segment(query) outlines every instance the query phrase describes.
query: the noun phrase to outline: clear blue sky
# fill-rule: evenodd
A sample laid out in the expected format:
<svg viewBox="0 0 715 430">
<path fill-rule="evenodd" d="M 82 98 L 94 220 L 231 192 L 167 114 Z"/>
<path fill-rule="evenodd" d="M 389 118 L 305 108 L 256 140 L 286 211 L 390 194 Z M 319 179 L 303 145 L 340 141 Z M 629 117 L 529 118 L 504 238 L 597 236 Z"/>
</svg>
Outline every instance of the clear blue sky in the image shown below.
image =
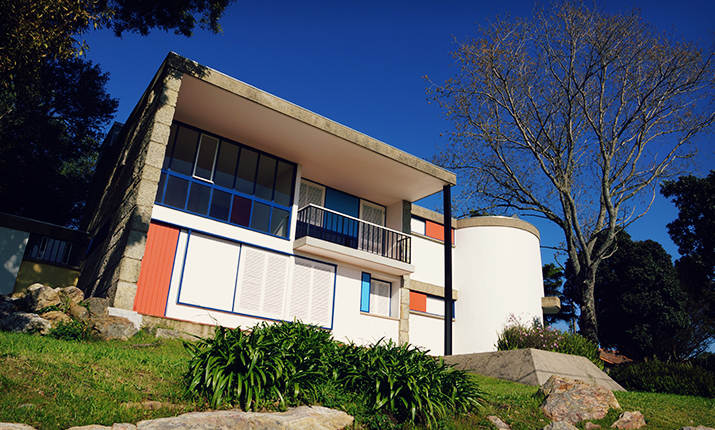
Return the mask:
<svg viewBox="0 0 715 430">
<path fill-rule="evenodd" d="M 493 1 L 320 1 L 299 2 L 267 0 L 258 2 L 238 2 L 230 7 L 222 20 L 223 34 L 215 35 L 200 30 L 190 39 L 157 31 L 146 37 L 128 34 L 121 40 L 105 30 L 91 32 L 84 37 L 90 47 L 88 58 L 110 73 L 109 93 L 121 101 L 116 120 L 124 122 L 168 52 L 172 51 L 413 154 L 428 159 L 447 141 L 439 135 L 452 127 L 437 106 L 427 102 L 425 75 L 438 84 L 453 75 L 451 52 L 456 49 L 455 43 L 475 34 L 476 28 L 498 15 L 529 17 L 535 7 L 532 1 L 505 0 Z M 713 40 L 709 30 L 715 29 L 715 2 L 710 0 L 652 1 L 625 2 L 610 0 L 603 2 L 606 11 L 613 12 L 639 6 L 644 20 L 663 30 L 673 30 L 685 39 L 707 44 Z M 660 195 L 651 211 L 628 230 L 636 240 L 657 240 L 676 258 L 677 250 L 668 237 L 665 225 L 677 216 L 677 209 Z M 707 138 L 701 140 L 699 157 L 692 173 L 702 176 L 715 166 L 712 143 Z M 563 239 L 558 229 L 538 220 L 525 218 L 540 228 L 543 246 L 556 246 Z M 553 251 L 546 249 L 541 253 L 545 263 L 553 260 Z M 428 202 L 427 206 L 434 209 L 434 202 Z"/>
</svg>

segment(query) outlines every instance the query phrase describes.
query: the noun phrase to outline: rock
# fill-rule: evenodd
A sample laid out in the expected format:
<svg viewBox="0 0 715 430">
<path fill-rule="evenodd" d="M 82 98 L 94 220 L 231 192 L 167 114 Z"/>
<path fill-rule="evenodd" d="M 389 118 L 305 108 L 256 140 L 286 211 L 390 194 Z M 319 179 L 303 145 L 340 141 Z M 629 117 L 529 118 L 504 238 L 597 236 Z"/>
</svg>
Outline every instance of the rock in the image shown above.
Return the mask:
<svg viewBox="0 0 715 430">
<path fill-rule="evenodd" d="M 71 317 L 82 322 L 87 322 L 89 319 L 89 311 L 83 306 L 78 305 L 74 305 L 69 308 L 69 313 Z"/>
<path fill-rule="evenodd" d="M 678 430 L 715 430 L 715 429 L 708 427 L 702 426 L 704 425 L 700 425 L 696 427 L 688 426 L 683 427 L 680 429 Z"/>
<path fill-rule="evenodd" d="M 60 298 L 56 290 L 50 287 L 37 283 L 27 288 L 27 295 L 29 311 L 34 312 L 50 306 L 56 306 L 61 303 Z"/>
<path fill-rule="evenodd" d="M 647 425 L 641 412 L 637 411 L 632 412 L 624 412 L 619 416 L 618 420 L 611 425 L 612 428 L 625 429 L 639 429 Z"/>
<path fill-rule="evenodd" d="M 585 429 L 586 430 L 593 430 L 601 428 L 601 426 L 593 423 L 591 422 L 587 422 L 584 427 Z"/>
<path fill-rule="evenodd" d="M 62 322 L 66 323 L 71 321 L 71 318 L 66 314 L 62 312 L 58 311 L 51 311 L 38 315 L 42 318 L 50 322 L 51 328 L 55 328 Z"/>
<path fill-rule="evenodd" d="M 118 423 L 111 426 L 112 427 L 106 426 L 96 425 L 92 425 L 72 427 L 67 430 L 136 430 L 137 427 L 133 424 L 125 423 Z"/>
<path fill-rule="evenodd" d="M 603 387 L 588 384 L 584 382 L 552 375 L 549 379 L 538 391 L 546 397 L 540 407 L 548 418 L 554 421 L 568 421 L 571 425 L 583 420 L 600 419 L 604 417 L 610 408 L 620 409 L 620 405 L 611 391 Z"/>
<path fill-rule="evenodd" d="M 18 308 L 16 304 L 16 300 L 9 299 L 4 296 L 0 296 L 0 315 L 11 314 L 17 312 Z"/>
<path fill-rule="evenodd" d="M 566 421 L 555 421 L 557 422 L 552 422 L 543 428 L 543 430 L 577 430 L 577 428 L 570 423 Z"/>
<path fill-rule="evenodd" d="M 34 427 L 25 424 L 5 423 L 0 423 L 0 430 L 35 430 Z"/>
<path fill-rule="evenodd" d="M 108 309 L 109 301 L 105 298 L 92 297 L 86 300 L 86 302 L 88 305 L 90 316 L 104 317 L 108 316 Z"/>
<path fill-rule="evenodd" d="M 343 412 L 319 406 L 303 406 L 280 413 L 264 413 L 233 411 L 201 412 L 183 414 L 177 417 L 137 422 L 137 430 L 164 430 L 197 429 L 227 430 L 256 429 L 287 430 L 333 430 L 342 429 L 352 424 L 354 418 Z"/>
<path fill-rule="evenodd" d="M 126 318 L 114 316 L 107 316 L 105 317 L 92 317 L 90 320 L 90 325 L 93 335 L 102 340 L 120 339 L 125 340 L 135 335 L 138 331 L 132 322 Z"/>
<path fill-rule="evenodd" d="M 504 422 L 499 418 L 495 416 L 487 416 L 487 420 L 488 418 L 498 429 L 503 430 L 512 430 L 511 427 Z"/>
<path fill-rule="evenodd" d="M 157 328 L 155 332 L 155 337 L 159 338 L 170 339 L 180 339 L 188 341 L 196 341 L 198 338 L 189 334 L 181 332 L 177 330 L 161 328 Z"/>
<path fill-rule="evenodd" d="M 70 287 L 60 288 L 56 289 L 60 298 L 63 303 L 70 303 L 74 305 L 78 304 L 84 300 L 84 293 L 80 289 L 75 286 L 68 286 Z"/>
<path fill-rule="evenodd" d="M 19 312 L 18 313 L 3 315 L 5 316 L 0 315 L 0 330 L 16 332 L 48 334 L 51 327 L 50 322 L 40 317 L 38 314 Z"/>
</svg>

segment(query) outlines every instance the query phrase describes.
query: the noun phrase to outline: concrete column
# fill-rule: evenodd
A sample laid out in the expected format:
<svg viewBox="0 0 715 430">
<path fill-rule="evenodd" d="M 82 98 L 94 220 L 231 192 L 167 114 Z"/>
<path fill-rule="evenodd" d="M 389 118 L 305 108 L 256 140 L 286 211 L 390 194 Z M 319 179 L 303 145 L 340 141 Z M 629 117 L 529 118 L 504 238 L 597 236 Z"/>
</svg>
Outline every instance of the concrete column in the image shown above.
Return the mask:
<svg viewBox="0 0 715 430">
<path fill-rule="evenodd" d="M 410 280 L 409 275 L 403 275 L 401 280 L 400 303 L 400 316 L 398 332 L 398 345 L 409 344 L 409 325 L 410 303 Z"/>
</svg>

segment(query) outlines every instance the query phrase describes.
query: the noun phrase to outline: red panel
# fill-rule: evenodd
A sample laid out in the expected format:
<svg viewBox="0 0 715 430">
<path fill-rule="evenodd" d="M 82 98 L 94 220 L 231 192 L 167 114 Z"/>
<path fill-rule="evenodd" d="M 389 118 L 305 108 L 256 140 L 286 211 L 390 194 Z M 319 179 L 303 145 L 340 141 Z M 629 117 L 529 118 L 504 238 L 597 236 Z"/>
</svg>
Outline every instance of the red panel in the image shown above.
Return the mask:
<svg viewBox="0 0 715 430">
<path fill-rule="evenodd" d="M 410 310 L 420 311 L 422 312 L 426 312 L 426 294 L 410 291 Z"/>
<path fill-rule="evenodd" d="M 443 241 L 444 239 L 444 225 L 440 224 L 427 220 L 425 221 L 426 227 L 425 235 L 429 237 Z M 454 229 L 452 229 L 452 244 L 454 244 Z"/>
<path fill-rule="evenodd" d="M 140 314 L 164 317 L 166 304 L 171 278 L 171 274 L 176 251 L 177 242 L 180 230 L 179 228 L 152 222 L 148 232 L 144 256 L 142 261 L 139 279 L 137 283 L 137 292 L 134 302 L 134 310 Z"/>
</svg>

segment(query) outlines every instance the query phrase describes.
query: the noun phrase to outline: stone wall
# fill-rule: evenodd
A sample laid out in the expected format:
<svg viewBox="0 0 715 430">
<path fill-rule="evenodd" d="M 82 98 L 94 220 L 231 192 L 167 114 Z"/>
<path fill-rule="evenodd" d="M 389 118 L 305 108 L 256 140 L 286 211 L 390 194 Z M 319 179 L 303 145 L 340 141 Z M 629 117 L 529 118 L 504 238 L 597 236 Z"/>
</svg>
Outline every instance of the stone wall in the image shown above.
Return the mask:
<svg viewBox="0 0 715 430">
<path fill-rule="evenodd" d="M 107 297 L 111 306 L 124 309 L 132 309 L 153 206 L 182 78 L 183 74 L 172 61 L 176 58 L 175 54 L 170 54 L 135 108 L 113 144 L 106 141 L 100 153 L 82 226 L 90 233 L 91 240 L 87 254 L 82 262 L 79 286 L 87 296 Z"/>
</svg>

